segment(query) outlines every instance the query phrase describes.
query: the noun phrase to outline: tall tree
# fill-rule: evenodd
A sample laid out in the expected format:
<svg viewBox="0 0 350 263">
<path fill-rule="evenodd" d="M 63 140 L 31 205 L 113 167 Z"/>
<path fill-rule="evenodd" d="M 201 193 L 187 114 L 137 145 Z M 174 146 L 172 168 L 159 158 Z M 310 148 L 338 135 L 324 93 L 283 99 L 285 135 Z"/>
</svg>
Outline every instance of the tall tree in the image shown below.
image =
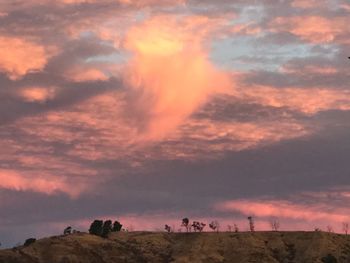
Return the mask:
<svg viewBox="0 0 350 263">
<path fill-rule="evenodd" d="M 90 226 L 89 231 L 89 233 L 94 235 L 101 236 L 102 234 L 103 225 L 103 221 L 101 220 L 94 220 Z"/>
<path fill-rule="evenodd" d="M 102 228 L 102 232 L 101 236 L 104 238 L 107 238 L 109 233 L 112 231 L 112 221 L 110 220 L 106 220 L 108 221 L 105 221 Z"/>
<path fill-rule="evenodd" d="M 187 232 L 189 232 L 190 227 L 189 224 L 189 219 L 188 218 L 184 218 L 183 217 L 181 226 L 185 227 Z"/>
<path fill-rule="evenodd" d="M 122 224 L 118 221 L 114 221 L 113 225 L 112 232 L 117 232 L 121 231 L 122 227 Z"/>
</svg>

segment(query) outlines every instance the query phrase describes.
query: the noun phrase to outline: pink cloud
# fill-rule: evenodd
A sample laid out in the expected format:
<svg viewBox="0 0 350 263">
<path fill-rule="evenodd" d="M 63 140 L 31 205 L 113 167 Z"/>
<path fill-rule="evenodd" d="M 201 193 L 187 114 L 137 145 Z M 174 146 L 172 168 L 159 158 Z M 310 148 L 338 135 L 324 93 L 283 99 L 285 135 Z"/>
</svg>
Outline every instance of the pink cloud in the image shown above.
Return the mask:
<svg viewBox="0 0 350 263">
<path fill-rule="evenodd" d="M 293 0 L 291 4 L 292 6 L 293 7 L 307 9 L 318 7 L 323 7 L 327 6 L 327 0 Z"/>
<path fill-rule="evenodd" d="M 76 82 L 82 82 L 101 81 L 105 81 L 109 79 L 109 77 L 101 70 L 96 68 L 83 66 L 81 67 L 76 67 L 66 71 L 64 74 L 65 77 L 70 80 Z"/>
<path fill-rule="evenodd" d="M 43 103 L 54 98 L 55 96 L 55 90 L 57 90 L 53 87 L 27 87 L 20 90 L 19 95 L 21 97 L 26 101 L 29 102 L 34 102 Z"/>
<path fill-rule="evenodd" d="M 10 78 L 14 80 L 19 78 L 25 75 L 30 72 L 35 71 L 39 71 L 43 69 L 46 64 L 48 60 L 54 53 L 53 48 L 49 49 L 43 46 L 37 44 L 28 40 L 21 38 L 0 36 L 0 71 L 7 73 Z"/>
<path fill-rule="evenodd" d="M 299 230 L 307 229 L 311 229 L 314 227 L 320 227 L 325 229 L 327 225 L 332 225 L 337 232 L 342 232 L 341 226 L 343 222 L 350 222 L 349 210 L 345 205 L 349 200 L 349 192 L 338 189 L 331 189 L 330 191 L 324 192 L 313 192 L 299 193 L 299 196 L 292 196 L 288 200 L 284 199 L 269 199 L 265 198 L 261 199 L 240 199 L 227 201 L 215 204 L 214 208 L 219 211 L 230 212 L 238 212 L 245 216 L 251 216 L 255 217 L 257 221 L 264 221 L 268 222 L 273 218 L 277 218 L 286 229 L 296 230 L 295 226 L 300 227 Z"/>
<path fill-rule="evenodd" d="M 350 92 L 346 90 L 323 88 L 305 88 L 301 87 L 279 88 L 264 86 L 253 86 L 247 87 L 237 88 L 235 92 L 236 96 L 246 101 L 249 101 L 264 105 L 280 108 L 285 107 L 308 114 L 312 115 L 318 112 L 334 109 L 343 110 L 350 110 Z M 312 68 L 312 70 L 322 74 L 333 74 L 333 69 Z"/>
<path fill-rule="evenodd" d="M 313 43 L 330 43 L 334 42 L 349 43 L 348 38 L 341 37 L 349 34 L 348 21 L 347 17 L 338 17 L 330 18 L 319 16 L 295 16 L 293 17 L 279 17 L 275 19 L 270 23 L 271 31 L 278 32 L 282 32 L 284 31 L 289 32 L 297 36 L 306 41 Z"/>
<path fill-rule="evenodd" d="M 330 75 L 338 73 L 340 69 L 330 66 L 308 65 L 304 66 L 299 66 L 298 64 L 298 69 L 295 65 L 291 66 L 287 64 L 288 65 L 283 66 L 281 70 L 284 73 L 291 74 L 310 75 Z"/>
<path fill-rule="evenodd" d="M 178 22 L 165 17 L 156 17 L 129 31 L 126 43 L 126 47 L 134 53 L 134 57 L 130 63 L 125 79 L 133 94 L 136 108 L 139 112 L 147 113 L 145 117 L 149 119 L 144 131 L 146 138 L 153 139 L 161 138 L 174 129 L 193 112 L 206 102 L 210 95 L 225 90 L 229 85 L 228 80 L 224 74 L 216 70 L 207 58 L 208 54 L 201 45 L 201 38 L 190 30 L 182 30 Z"/>
<path fill-rule="evenodd" d="M 68 194 L 70 197 L 75 198 L 82 192 L 84 187 L 82 185 L 70 184 L 69 180 L 65 177 L 61 177 L 50 176 L 46 174 L 39 175 L 35 173 L 35 174 L 20 172 L 12 170 L 0 169 L 0 188 L 12 190 L 17 191 L 30 191 L 42 193 L 50 195 L 62 192 Z"/>
</svg>

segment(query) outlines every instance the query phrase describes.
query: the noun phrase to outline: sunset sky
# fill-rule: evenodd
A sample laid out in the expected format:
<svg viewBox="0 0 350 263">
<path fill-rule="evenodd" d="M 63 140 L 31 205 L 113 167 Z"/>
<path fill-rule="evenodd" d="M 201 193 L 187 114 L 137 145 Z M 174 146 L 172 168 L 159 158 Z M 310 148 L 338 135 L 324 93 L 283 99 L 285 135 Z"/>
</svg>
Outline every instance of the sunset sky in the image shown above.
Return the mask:
<svg viewBox="0 0 350 263">
<path fill-rule="evenodd" d="M 330 224 L 336 232 L 342 232 L 342 222 L 350 222 L 350 59 L 350 4 L 348 0 L 61 0 L 0 0 L 0 242 L 5 246 L 11 246 L 28 238 L 60 234 L 67 225 L 85 232 L 93 219 L 119 219 L 128 230 L 163 230 L 164 224 L 174 225 L 177 230 L 183 217 L 206 222 L 218 219 L 224 232 L 227 225 L 236 223 L 243 232 L 248 228 L 247 216 L 254 216 L 257 230 L 269 230 L 271 219 L 278 218 L 283 230 L 312 230 L 316 227 L 324 229 Z"/>
</svg>

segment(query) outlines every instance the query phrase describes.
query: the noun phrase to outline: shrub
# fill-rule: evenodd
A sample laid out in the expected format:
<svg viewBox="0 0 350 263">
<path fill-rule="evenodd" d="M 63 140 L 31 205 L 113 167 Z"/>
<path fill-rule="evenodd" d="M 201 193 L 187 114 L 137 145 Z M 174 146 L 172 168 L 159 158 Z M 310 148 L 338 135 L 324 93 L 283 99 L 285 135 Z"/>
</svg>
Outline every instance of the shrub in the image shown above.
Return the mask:
<svg viewBox="0 0 350 263">
<path fill-rule="evenodd" d="M 65 228 L 64 231 L 64 235 L 68 235 L 72 233 L 72 228 L 73 227 L 69 226 Z"/>
<path fill-rule="evenodd" d="M 36 239 L 34 238 L 30 238 L 26 240 L 25 241 L 24 246 L 28 246 L 36 242 Z"/>
</svg>

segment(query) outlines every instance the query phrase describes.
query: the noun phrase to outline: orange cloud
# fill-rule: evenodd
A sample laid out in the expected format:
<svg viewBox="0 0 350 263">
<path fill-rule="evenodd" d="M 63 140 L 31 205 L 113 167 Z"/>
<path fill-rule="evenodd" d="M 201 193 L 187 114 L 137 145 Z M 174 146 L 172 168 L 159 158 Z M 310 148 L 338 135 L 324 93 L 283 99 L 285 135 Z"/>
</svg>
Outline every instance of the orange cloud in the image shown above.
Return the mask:
<svg viewBox="0 0 350 263">
<path fill-rule="evenodd" d="M 65 193 L 74 198 L 78 196 L 84 188 L 81 184 L 77 186 L 76 184 L 72 185 L 70 183 L 65 177 L 54 177 L 46 175 L 45 176 L 41 176 L 37 174 L 26 174 L 20 173 L 16 171 L 0 169 L 0 188 L 12 190 L 17 191 L 30 191 L 42 193 L 49 195 L 55 194 L 61 192 Z"/>
<path fill-rule="evenodd" d="M 350 92 L 347 90 L 340 90 L 321 88 L 308 89 L 295 87 L 287 88 L 279 88 L 264 86 L 255 86 L 251 87 L 246 87 L 237 89 L 236 97 L 237 96 L 245 100 L 264 105 L 280 108 L 285 107 L 308 114 L 314 114 L 318 112 L 332 109 L 345 110 L 350 110 Z M 327 69 L 327 74 L 329 73 Z"/>
<path fill-rule="evenodd" d="M 76 82 L 86 82 L 101 81 L 105 81 L 109 79 L 107 75 L 102 71 L 100 69 L 94 68 L 90 68 L 82 67 L 80 68 L 76 67 L 65 72 L 65 77 L 70 80 Z"/>
<path fill-rule="evenodd" d="M 27 40 L 21 38 L 17 38 L 0 36 L 0 71 L 5 72 L 13 80 L 17 79 L 30 72 L 42 70 L 46 64 L 50 56 L 52 56 L 53 50 L 49 51 L 44 47 Z"/>
<path fill-rule="evenodd" d="M 321 203 L 303 205 L 289 201 L 281 200 L 272 201 L 244 200 L 235 200 L 221 203 L 216 205 L 215 208 L 220 211 L 236 211 L 248 216 L 248 215 L 263 218 L 279 218 L 295 220 L 300 220 L 308 222 L 314 222 L 318 221 L 325 222 L 336 225 L 350 220 L 349 211 L 343 209 L 339 209 L 333 206 L 327 206 Z"/>
<path fill-rule="evenodd" d="M 55 96 L 55 88 L 51 87 L 27 87 L 20 91 L 19 95 L 26 101 L 29 102 L 36 102 L 43 103 L 54 98 Z"/>
<path fill-rule="evenodd" d="M 219 158 L 228 151 L 240 151 L 248 149 L 260 147 L 264 145 L 276 143 L 280 141 L 309 135 L 312 132 L 302 125 L 289 118 L 273 121 L 245 122 L 229 121 L 215 121 L 208 119 L 188 119 L 175 133 L 168 137 L 168 141 L 177 142 L 177 144 L 166 144 L 157 146 L 158 155 L 161 154 L 158 158 L 176 159 L 182 159 L 195 161 L 201 159 L 214 159 Z"/>
<path fill-rule="evenodd" d="M 134 53 L 134 57 L 130 63 L 125 76 L 126 81 L 136 101 L 136 109 L 147 118 L 146 128 L 143 132 L 148 139 L 154 139 L 161 138 L 174 129 L 186 118 L 205 102 L 211 94 L 222 91 L 229 86 L 228 80 L 224 74 L 216 70 L 207 58 L 207 52 L 201 47 L 201 38 L 190 30 L 181 30 L 176 20 L 172 20 L 166 17 L 156 17 L 137 27 L 132 28 L 127 36 L 126 47 Z"/>
<path fill-rule="evenodd" d="M 293 0 L 292 4 L 291 2 L 292 7 L 294 7 L 306 9 L 318 7 L 322 6 L 326 6 L 326 0 Z"/>
<path fill-rule="evenodd" d="M 120 4 L 135 6 L 139 7 L 143 7 L 153 5 L 172 5 L 183 4 L 187 1 L 185 0 L 165 0 L 161 1 L 157 0 L 114 0 L 110 1 L 107 2 L 109 2 L 122 3 Z M 56 0 L 58 1 L 65 4 L 74 4 L 89 3 L 93 3 L 104 2 L 100 0 Z"/>
<path fill-rule="evenodd" d="M 272 31 L 276 32 L 285 31 L 289 32 L 297 36 L 306 41 L 313 43 L 328 43 L 336 41 L 339 36 L 349 34 L 348 18 L 342 17 L 329 18 L 318 16 L 296 16 L 294 17 L 279 17 L 272 21 L 270 25 Z M 342 39 L 341 42 L 349 43 L 349 40 Z"/>
</svg>

